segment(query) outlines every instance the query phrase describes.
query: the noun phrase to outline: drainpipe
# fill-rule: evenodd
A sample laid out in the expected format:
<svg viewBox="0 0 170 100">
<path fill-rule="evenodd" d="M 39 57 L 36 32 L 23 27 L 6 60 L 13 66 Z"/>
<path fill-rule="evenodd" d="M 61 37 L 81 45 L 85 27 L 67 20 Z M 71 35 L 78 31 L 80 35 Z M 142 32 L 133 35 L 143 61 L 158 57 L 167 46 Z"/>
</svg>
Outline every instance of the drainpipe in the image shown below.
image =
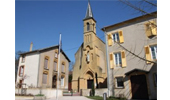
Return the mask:
<svg viewBox="0 0 170 100">
<path fill-rule="evenodd" d="M 109 83 L 110 83 L 109 78 L 110 80 L 110 75 L 109 77 L 110 73 L 110 68 L 109 67 L 110 63 L 109 65 L 108 52 L 108 45 L 107 38 L 107 34 L 105 30 L 105 27 L 104 30 L 105 39 L 106 47 L 106 53 L 107 67 L 107 82 L 108 92 L 108 96 L 111 96 L 111 93 L 110 94 L 111 91 L 114 92 L 112 91 Z M 115 93 L 112 93 L 112 95 L 113 94 Z"/>
<path fill-rule="evenodd" d="M 37 88 L 38 86 L 39 81 L 39 77 L 40 65 L 40 60 L 41 56 L 39 50 L 38 52 L 39 56 L 38 69 L 37 82 Z"/>
</svg>

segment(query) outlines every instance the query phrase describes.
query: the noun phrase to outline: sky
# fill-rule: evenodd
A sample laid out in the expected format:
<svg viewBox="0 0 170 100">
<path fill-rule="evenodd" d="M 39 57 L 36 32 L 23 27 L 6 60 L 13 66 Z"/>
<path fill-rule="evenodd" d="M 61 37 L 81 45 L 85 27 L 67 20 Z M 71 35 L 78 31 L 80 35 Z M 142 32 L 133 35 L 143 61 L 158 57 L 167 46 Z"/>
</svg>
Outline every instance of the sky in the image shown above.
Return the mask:
<svg viewBox="0 0 170 100">
<path fill-rule="evenodd" d="M 31 41 L 32 43 L 33 41 L 33 50 L 40 49 L 56 45 L 58 45 L 59 41 L 59 35 L 61 32 L 62 36 L 62 48 L 71 61 L 75 62 L 75 58 L 74 56 L 76 52 L 80 46 L 83 42 L 83 20 L 85 17 L 86 12 L 87 8 L 88 0 L 16 0 L 15 3 L 15 52 L 20 51 L 29 51 Z M 90 0 L 90 2 L 93 14 L 94 19 L 97 21 L 97 28 L 96 26 L 97 36 L 100 38 L 105 42 L 104 36 L 104 32 L 100 30 L 105 26 L 106 26 L 114 24 L 139 16 L 142 14 L 137 11 L 117 0 Z M 152 12 L 158 10 L 155 8 L 149 7 L 147 12 Z M 140 4 L 135 0 L 131 0 L 132 4 Z M 143 8 L 147 8 L 148 6 L 147 4 L 146 7 L 144 5 Z"/>
</svg>

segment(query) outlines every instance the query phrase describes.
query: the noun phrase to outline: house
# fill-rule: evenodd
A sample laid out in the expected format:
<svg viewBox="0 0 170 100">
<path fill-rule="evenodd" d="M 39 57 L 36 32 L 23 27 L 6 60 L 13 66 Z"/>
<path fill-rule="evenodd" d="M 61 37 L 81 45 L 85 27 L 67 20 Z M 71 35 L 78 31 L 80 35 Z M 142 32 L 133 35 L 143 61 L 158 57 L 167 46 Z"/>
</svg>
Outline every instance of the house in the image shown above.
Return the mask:
<svg viewBox="0 0 170 100">
<path fill-rule="evenodd" d="M 22 53 L 20 54 L 18 70 L 17 78 L 17 82 L 16 83 L 24 84 L 23 88 L 39 88 L 37 87 L 46 88 L 57 88 L 57 76 L 59 71 L 59 89 L 68 89 L 68 81 L 69 63 L 70 61 L 66 54 L 65 54 L 63 50 L 61 50 L 60 57 L 60 67 L 58 72 L 58 51 L 59 46 L 57 45 L 41 49 L 36 50 L 32 50 L 32 48 L 33 44 L 31 42 L 30 51 L 28 52 Z"/>
<path fill-rule="evenodd" d="M 84 28 L 84 32 L 83 37 L 84 35 L 84 41 L 79 48 L 75 54 L 75 63 L 74 65 L 72 75 L 73 73 L 72 84 L 72 89 L 79 92 L 81 88 L 82 89 L 87 90 L 87 93 L 89 93 L 89 89 L 91 89 L 93 84 L 95 87 L 96 88 L 107 88 L 107 77 L 106 60 L 106 56 L 105 51 L 106 53 L 105 47 L 105 43 L 97 36 L 96 31 L 96 21 L 93 16 L 92 10 L 90 4 L 90 2 L 88 2 L 88 5 L 85 18 L 83 20 Z"/>
<path fill-rule="evenodd" d="M 153 13 L 148 14 L 131 19 L 115 24 L 104 27 L 102 29 L 107 35 L 107 42 L 109 65 L 109 76 L 109 84 L 110 92 L 117 97 L 125 97 L 129 99 L 157 99 L 157 12 L 153 12 Z"/>
</svg>

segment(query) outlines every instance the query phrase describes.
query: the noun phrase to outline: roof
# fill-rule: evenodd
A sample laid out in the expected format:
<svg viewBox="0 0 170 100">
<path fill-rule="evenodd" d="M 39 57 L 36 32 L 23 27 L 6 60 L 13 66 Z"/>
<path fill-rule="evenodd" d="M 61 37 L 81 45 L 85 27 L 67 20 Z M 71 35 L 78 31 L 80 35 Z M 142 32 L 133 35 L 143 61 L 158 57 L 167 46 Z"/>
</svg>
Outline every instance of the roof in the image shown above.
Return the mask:
<svg viewBox="0 0 170 100">
<path fill-rule="evenodd" d="M 156 18 L 157 16 L 157 11 L 150 13 L 145 15 L 133 18 L 128 20 L 122 21 L 122 22 L 111 25 L 103 27 L 101 30 L 103 30 L 103 31 L 109 28 L 113 28 L 119 26 L 121 26 L 125 24 L 129 24 L 129 23 L 133 22 L 144 19 L 149 18 Z"/>
<path fill-rule="evenodd" d="M 143 72 L 147 73 L 150 72 L 142 69 L 135 69 L 137 68 L 134 69 L 129 71 L 124 74 L 127 75 L 128 75 L 134 72 Z"/>
<path fill-rule="evenodd" d="M 94 19 L 93 16 L 92 10 L 90 5 L 90 1 L 88 1 L 88 4 L 85 17 L 84 20 L 92 18 L 93 19 Z"/>
<path fill-rule="evenodd" d="M 38 53 L 48 50 L 60 47 L 57 45 L 49 47 L 46 48 L 40 49 L 35 50 L 22 53 L 18 54 L 20 55 L 24 55 L 27 54 L 36 53 L 37 52 Z M 68 61 L 70 62 L 70 60 L 61 48 L 61 51 Z"/>
</svg>

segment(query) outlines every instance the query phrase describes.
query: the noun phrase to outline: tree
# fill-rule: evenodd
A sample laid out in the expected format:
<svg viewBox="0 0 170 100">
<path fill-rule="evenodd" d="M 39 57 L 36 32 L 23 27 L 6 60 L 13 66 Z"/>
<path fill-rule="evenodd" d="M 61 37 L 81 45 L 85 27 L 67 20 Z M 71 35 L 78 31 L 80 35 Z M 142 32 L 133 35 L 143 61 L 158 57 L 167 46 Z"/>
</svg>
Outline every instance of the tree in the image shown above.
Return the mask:
<svg viewBox="0 0 170 100">
<path fill-rule="evenodd" d="M 73 70 L 74 62 L 72 60 L 69 64 L 69 71 L 72 71 Z"/>
</svg>

